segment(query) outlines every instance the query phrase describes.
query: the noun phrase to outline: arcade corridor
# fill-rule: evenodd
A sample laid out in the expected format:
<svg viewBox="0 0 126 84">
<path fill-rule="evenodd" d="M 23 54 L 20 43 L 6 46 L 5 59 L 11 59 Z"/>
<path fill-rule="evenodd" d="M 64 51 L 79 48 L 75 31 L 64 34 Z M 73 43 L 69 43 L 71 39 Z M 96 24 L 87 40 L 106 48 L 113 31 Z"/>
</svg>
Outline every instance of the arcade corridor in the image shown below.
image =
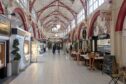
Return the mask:
<svg viewBox="0 0 126 84">
<path fill-rule="evenodd" d="M 77 62 L 75 61 L 73 61 L 73 59 L 67 55 L 66 56 L 61 53 L 60 55 L 56 54 L 55 56 L 51 54 L 53 53 L 48 52 L 43 55 L 44 56 L 39 56 L 37 61 L 39 62 L 31 64 L 24 72 L 23 72 L 10 83 L 8 84 L 108 84 L 109 80 L 110 82 L 110 77 L 105 74 L 102 74 L 101 71 L 95 70 L 97 71 L 89 71 L 85 66 L 81 64 L 77 64 Z M 121 84 L 120 82 L 119 84 Z"/>
</svg>

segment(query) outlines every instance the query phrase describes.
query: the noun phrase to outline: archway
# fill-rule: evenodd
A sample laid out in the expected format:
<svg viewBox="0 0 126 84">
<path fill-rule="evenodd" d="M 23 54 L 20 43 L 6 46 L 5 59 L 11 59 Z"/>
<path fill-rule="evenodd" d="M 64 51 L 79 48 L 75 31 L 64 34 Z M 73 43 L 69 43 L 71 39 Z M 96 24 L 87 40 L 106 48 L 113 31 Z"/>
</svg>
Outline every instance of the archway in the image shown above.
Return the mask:
<svg viewBox="0 0 126 84">
<path fill-rule="evenodd" d="M 93 27 L 95 22 L 97 19 L 97 18 L 100 14 L 100 10 L 96 12 L 92 18 L 92 21 L 91 19 L 89 30 L 88 37 L 92 37 L 93 33 L 94 27 Z"/>
<path fill-rule="evenodd" d="M 19 15 L 22 21 L 24 28 L 24 30 L 28 31 L 27 21 L 24 13 L 22 9 L 20 8 L 15 8 L 13 12 L 14 13 L 20 14 Z"/>
<path fill-rule="evenodd" d="M 83 23 L 81 23 L 79 27 L 78 34 L 78 39 L 80 39 L 81 35 L 81 31 L 84 25 L 85 27 L 85 24 Z"/>
</svg>

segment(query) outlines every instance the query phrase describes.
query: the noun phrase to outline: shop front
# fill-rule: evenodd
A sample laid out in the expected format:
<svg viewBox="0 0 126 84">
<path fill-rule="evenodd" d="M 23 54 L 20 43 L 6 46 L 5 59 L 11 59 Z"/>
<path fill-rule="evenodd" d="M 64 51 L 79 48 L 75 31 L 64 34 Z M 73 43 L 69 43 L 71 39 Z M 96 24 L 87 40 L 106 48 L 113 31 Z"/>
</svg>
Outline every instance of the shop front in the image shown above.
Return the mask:
<svg viewBox="0 0 126 84">
<path fill-rule="evenodd" d="M 34 38 L 32 37 L 31 50 L 32 51 L 31 54 L 32 54 L 31 57 L 31 62 L 37 62 L 37 57 L 39 56 L 40 46 L 39 47 L 40 42 Z"/>
<path fill-rule="evenodd" d="M 8 67 L 10 60 L 9 51 L 9 47 L 10 37 L 9 39 L 10 35 L 10 23 L 9 19 L 5 16 L 1 14 L 0 15 L 0 78 L 3 78 L 8 76 L 8 69 L 9 65 Z"/>
<path fill-rule="evenodd" d="M 30 64 L 31 54 L 31 33 L 28 32 L 28 27 L 26 17 L 23 10 L 20 8 L 16 8 L 12 11 L 14 12 L 12 13 L 10 18 L 11 22 L 11 31 L 10 44 L 11 54 L 12 70 L 12 74 L 13 74 L 17 73 L 14 71 L 16 70 L 14 62 L 16 61 L 14 59 L 15 55 L 11 52 L 16 48 L 14 48 L 13 44 L 14 46 L 14 40 L 18 40 L 19 46 L 18 44 L 19 51 L 18 51 L 20 56 L 19 63 L 19 71 L 25 70 L 26 67 Z"/>
<path fill-rule="evenodd" d="M 19 28 L 12 28 L 11 43 L 10 42 L 11 47 L 9 48 L 13 49 L 13 46 L 12 46 L 15 39 L 18 39 L 19 43 L 19 47 L 18 45 L 19 48 L 19 52 L 21 57 L 19 64 L 19 70 L 23 70 L 30 64 L 31 54 L 31 34 L 28 32 Z M 14 58 L 13 59 L 14 56 L 12 54 L 11 58 L 12 62 Z"/>
<path fill-rule="evenodd" d="M 107 11 L 100 11 L 96 12 L 96 13 L 93 18 L 91 23 L 90 28 L 92 28 L 91 31 L 88 32 L 93 34 L 89 34 L 89 38 L 91 39 L 91 51 L 96 52 L 97 52 L 101 55 L 99 56 L 104 56 L 105 54 L 109 55 L 108 54 L 110 55 L 111 53 L 111 49 L 110 38 L 111 40 L 110 35 L 110 26 L 111 18 L 110 20 L 111 16 L 111 13 Z"/>
</svg>

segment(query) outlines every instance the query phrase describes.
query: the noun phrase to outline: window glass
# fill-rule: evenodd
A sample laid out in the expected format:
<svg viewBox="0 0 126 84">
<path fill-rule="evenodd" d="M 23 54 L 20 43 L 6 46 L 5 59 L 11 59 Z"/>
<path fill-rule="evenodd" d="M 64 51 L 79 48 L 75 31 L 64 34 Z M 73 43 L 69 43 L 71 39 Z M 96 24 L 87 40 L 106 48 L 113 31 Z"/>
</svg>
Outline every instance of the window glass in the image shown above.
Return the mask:
<svg viewBox="0 0 126 84">
<path fill-rule="evenodd" d="M 94 11 L 106 1 L 104 0 L 89 0 L 88 3 L 88 14 L 90 14 Z"/>
<path fill-rule="evenodd" d="M 16 0 L 19 5 L 23 8 L 28 8 L 28 0 Z"/>
<path fill-rule="evenodd" d="M 104 2 L 104 0 L 99 0 L 99 6 L 103 4 Z"/>
</svg>

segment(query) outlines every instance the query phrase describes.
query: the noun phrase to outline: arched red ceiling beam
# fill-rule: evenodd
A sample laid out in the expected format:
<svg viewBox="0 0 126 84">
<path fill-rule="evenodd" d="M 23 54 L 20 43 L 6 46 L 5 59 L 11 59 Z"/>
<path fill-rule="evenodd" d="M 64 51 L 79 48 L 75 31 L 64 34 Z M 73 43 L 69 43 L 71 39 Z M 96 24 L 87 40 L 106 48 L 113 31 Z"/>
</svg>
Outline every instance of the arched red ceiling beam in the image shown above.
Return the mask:
<svg viewBox="0 0 126 84">
<path fill-rule="evenodd" d="M 125 17 L 126 15 L 126 0 L 124 0 L 120 9 L 117 20 L 116 25 L 115 31 L 122 31 Z"/>
<path fill-rule="evenodd" d="M 51 30 L 51 29 L 53 26 L 52 27 L 50 26 L 51 27 L 46 30 L 47 31 Z M 61 28 L 64 29 L 64 27 Z"/>
<path fill-rule="evenodd" d="M 50 24 L 45 27 L 47 29 L 51 29 L 55 27 L 53 24 Z M 65 29 L 66 28 L 63 24 L 61 27 L 61 29 Z"/>
<path fill-rule="evenodd" d="M 85 11 L 85 20 L 87 20 L 86 16 L 87 18 L 87 0 L 80 0 L 81 3 Z"/>
<path fill-rule="evenodd" d="M 43 18 L 45 19 L 40 21 L 43 23 L 50 17 L 55 16 L 53 17 L 57 16 L 55 17 L 60 17 L 60 15 L 58 14 L 52 14 L 46 17 Z M 69 23 L 70 20 L 68 21 L 69 20 L 65 20 Z"/>
<path fill-rule="evenodd" d="M 44 24 L 43 25 L 45 26 L 51 22 L 54 22 L 55 24 L 56 20 L 52 19 L 48 21 Z M 63 21 L 64 20 L 59 19 L 58 21 L 63 24 L 66 25 L 68 24 Z"/>
<path fill-rule="evenodd" d="M 36 31 L 35 33 L 36 29 L 35 31 L 36 27 L 34 22 L 32 22 L 32 25 L 34 36 L 36 39 Z"/>
<path fill-rule="evenodd" d="M 85 10 L 86 10 L 87 2 L 87 0 L 80 0 L 81 3 L 84 9 Z"/>
<path fill-rule="evenodd" d="M 97 19 L 97 18 L 100 14 L 100 10 L 98 10 L 93 16 L 91 20 L 89 29 L 88 36 L 88 37 L 92 37 L 94 28 L 94 24 Z"/>
<path fill-rule="evenodd" d="M 21 18 L 24 28 L 24 30 L 28 31 L 28 27 L 26 17 L 24 11 L 20 8 L 15 8 L 13 12 L 19 14 L 19 15 Z"/>
<path fill-rule="evenodd" d="M 4 8 L 1 1 L 0 2 L 0 14 L 4 14 Z"/>
<path fill-rule="evenodd" d="M 40 32 L 38 28 L 38 39 L 40 39 Z"/>
<path fill-rule="evenodd" d="M 67 20 L 67 21 L 71 21 L 69 20 L 71 19 L 65 16 L 59 11 L 56 10 L 52 12 L 46 16 L 41 19 L 43 21 L 50 17 L 51 16 L 55 15 L 60 16 Z"/>
<path fill-rule="evenodd" d="M 56 26 L 52 23 L 51 23 L 43 27 L 47 28 L 45 29 L 51 28 Z M 63 24 L 61 24 L 61 27 L 65 28 L 63 29 L 68 28 Z"/>
<path fill-rule="evenodd" d="M 70 8 L 66 5 L 60 1 L 59 0 L 55 0 L 48 5 L 43 8 L 39 11 L 38 12 L 38 18 L 40 18 L 41 14 L 46 10 L 51 7 L 58 6 L 58 7 L 62 7 L 68 10 L 73 16 L 75 18 L 77 14 L 74 10 Z M 58 2 L 59 4 L 60 5 L 56 5 L 53 3 Z"/>
<path fill-rule="evenodd" d="M 79 27 L 78 34 L 78 39 L 80 39 L 81 33 L 81 29 L 84 28 L 82 27 L 86 25 L 83 23 L 81 23 Z"/>
<path fill-rule="evenodd" d="M 31 12 L 34 5 L 36 1 L 36 0 L 31 1 L 31 0 L 29 2 L 29 8 L 30 12 Z"/>
</svg>

